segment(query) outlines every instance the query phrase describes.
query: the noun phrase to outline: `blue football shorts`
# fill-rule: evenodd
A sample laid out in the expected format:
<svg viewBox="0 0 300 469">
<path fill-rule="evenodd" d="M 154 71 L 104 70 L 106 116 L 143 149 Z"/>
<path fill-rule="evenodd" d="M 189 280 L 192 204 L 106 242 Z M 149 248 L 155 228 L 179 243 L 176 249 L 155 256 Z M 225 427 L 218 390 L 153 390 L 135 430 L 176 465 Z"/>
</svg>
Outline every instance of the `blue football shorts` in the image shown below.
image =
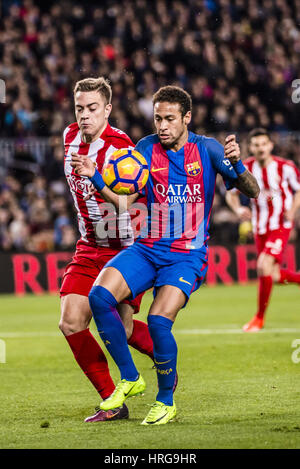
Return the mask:
<svg viewBox="0 0 300 469">
<path fill-rule="evenodd" d="M 154 287 L 153 293 L 155 298 L 157 288 L 164 285 L 171 285 L 177 287 L 183 291 L 188 300 L 192 292 L 196 291 L 202 284 L 206 275 L 208 267 L 208 247 L 204 246 L 200 253 L 190 252 L 186 254 L 181 252 L 174 252 L 159 250 L 157 247 L 151 248 L 135 241 L 135 243 L 119 253 L 105 265 L 105 268 L 109 267 L 113 267 L 121 273 L 131 291 L 132 299 L 142 292 Z"/>
</svg>

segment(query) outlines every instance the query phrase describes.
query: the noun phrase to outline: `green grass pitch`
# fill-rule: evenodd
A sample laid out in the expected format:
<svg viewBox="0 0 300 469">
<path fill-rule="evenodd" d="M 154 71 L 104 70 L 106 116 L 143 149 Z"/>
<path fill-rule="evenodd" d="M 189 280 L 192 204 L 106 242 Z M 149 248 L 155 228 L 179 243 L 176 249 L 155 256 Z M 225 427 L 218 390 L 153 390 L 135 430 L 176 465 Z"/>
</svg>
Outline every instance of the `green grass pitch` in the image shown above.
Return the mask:
<svg viewBox="0 0 300 469">
<path fill-rule="evenodd" d="M 127 400 L 130 413 L 130 420 L 90 424 L 84 423 L 84 418 L 92 413 L 95 406 L 99 404 L 98 395 L 79 369 L 57 325 L 59 320 L 59 299 L 54 296 L 28 296 L 21 298 L 1 295 L 0 337 L 6 344 L 6 363 L 0 363 L 0 448 L 81 448 L 138 449 L 253 448 L 300 448 L 300 364 L 292 362 L 292 354 L 300 356 L 292 346 L 293 341 L 300 338 L 300 289 L 294 286 L 278 287 L 274 289 L 264 332 L 253 334 L 240 333 L 240 328 L 255 313 L 256 285 L 203 288 L 193 295 L 187 307 L 180 312 L 173 330 L 179 347 L 179 384 L 175 396 L 178 412 L 176 420 L 166 426 L 144 427 L 140 424 L 155 399 L 156 389 L 156 376 L 149 358 L 133 351 L 134 358 L 147 383 L 146 395 Z M 144 297 L 140 319 L 144 319 L 153 295 L 149 293 Z M 117 367 L 109 360 L 113 378 L 118 379 Z"/>
</svg>

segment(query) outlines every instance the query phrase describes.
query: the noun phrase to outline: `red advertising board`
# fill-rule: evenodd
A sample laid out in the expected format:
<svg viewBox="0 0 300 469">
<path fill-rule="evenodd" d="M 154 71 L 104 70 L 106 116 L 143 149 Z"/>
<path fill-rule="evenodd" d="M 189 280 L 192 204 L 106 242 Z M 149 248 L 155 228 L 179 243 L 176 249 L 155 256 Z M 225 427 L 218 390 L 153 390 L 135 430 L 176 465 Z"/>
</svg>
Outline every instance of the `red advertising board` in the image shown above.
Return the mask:
<svg viewBox="0 0 300 469">
<path fill-rule="evenodd" d="M 0 293 L 13 293 L 17 295 L 22 295 L 28 292 L 37 294 L 50 293 L 56 294 L 59 290 L 63 274 L 65 267 L 72 257 L 73 253 L 69 252 L 53 252 L 55 253 L 35 254 L 31 253 L 5 254 L 0 254 L 0 270 L 1 274 L 0 287 Z M 245 245 L 241 246 L 210 246 L 209 251 L 209 266 L 206 283 L 211 286 L 220 283 L 230 285 L 236 282 L 241 284 L 245 284 L 256 279 L 256 251 L 254 245 Z M 286 247 L 283 263 L 287 268 L 294 270 L 300 270 L 300 249 L 296 249 L 296 245 L 290 244 Z"/>
</svg>

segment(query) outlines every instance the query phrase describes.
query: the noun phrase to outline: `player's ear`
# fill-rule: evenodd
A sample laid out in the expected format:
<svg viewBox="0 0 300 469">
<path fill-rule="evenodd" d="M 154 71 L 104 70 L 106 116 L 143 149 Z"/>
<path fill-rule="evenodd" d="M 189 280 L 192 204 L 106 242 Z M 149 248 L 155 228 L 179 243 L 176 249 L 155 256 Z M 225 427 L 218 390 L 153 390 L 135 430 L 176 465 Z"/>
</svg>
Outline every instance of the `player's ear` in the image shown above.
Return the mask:
<svg viewBox="0 0 300 469">
<path fill-rule="evenodd" d="M 105 117 L 107 120 L 111 112 L 112 108 L 112 104 L 107 104 L 105 107 Z"/>
<path fill-rule="evenodd" d="M 185 125 L 188 125 L 191 121 L 191 111 L 188 111 L 183 118 L 183 121 Z"/>
</svg>

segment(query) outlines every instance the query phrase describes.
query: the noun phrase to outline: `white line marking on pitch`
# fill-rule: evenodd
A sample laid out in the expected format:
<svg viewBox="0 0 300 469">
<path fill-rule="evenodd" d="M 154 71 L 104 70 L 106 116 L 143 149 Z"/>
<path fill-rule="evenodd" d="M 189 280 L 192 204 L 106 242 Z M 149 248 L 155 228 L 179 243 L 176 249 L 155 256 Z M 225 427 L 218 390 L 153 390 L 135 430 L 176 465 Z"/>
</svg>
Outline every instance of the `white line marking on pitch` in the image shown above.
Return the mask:
<svg viewBox="0 0 300 469">
<path fill-rule="evenodd" d="M 174 332 L 178 334 L 195 335 L 214 335 L 221 334 L 219 335 L 232 334 L 245 334 L 241 327 L 240 329 L 182 329 L 174 330 Z M 274 328 L 272 329 L 264 329 L 258 332 L 260 334 L 271 333 L 300 333 L 300 328 Z"/>
<path fill-rule="evenodd" d="M 18 332 L 3 332 L 3 334 L 0 330 L 0 338 L 30 338 L 49 337 L 55 337 L 62 336 L 62 334 L 58 332 Z"/>
<path fill-rule="evenodd" d="M 212 335 L 245 334 L 241 328 L 239 329 L 180 329 L 174 330 L 175 334 L 192 335 Z M 53 331 L 54 332 L 3 332 L 3 334 L 0 330 L 0 338 L 30 338 L 53 337 L 62 337 L 61 333 Z M 275 333 L 289 334 L 287 333 L 300 333 L 300 328 L 274 328 L 272 329 L 264 329 L 258 333 L 260 334 Z"/>
</svg>

